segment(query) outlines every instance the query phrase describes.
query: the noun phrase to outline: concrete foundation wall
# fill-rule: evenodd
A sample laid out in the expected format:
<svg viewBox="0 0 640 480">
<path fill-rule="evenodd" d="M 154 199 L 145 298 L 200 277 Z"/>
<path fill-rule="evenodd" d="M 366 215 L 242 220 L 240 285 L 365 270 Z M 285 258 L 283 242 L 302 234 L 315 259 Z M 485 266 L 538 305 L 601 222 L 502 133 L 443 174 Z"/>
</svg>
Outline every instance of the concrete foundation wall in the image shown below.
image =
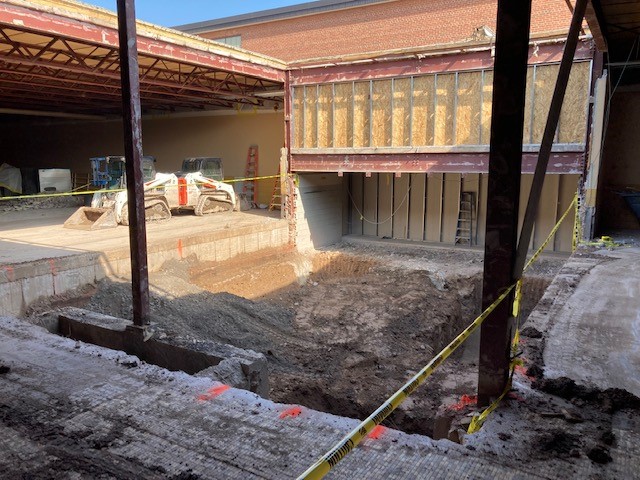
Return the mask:
<svg viewBox="0 0 640 480">
<path fill-rule="evenodd" d="M 448 174 L 404 174 L 398 178 L 391 174 L 372 174 L 370 178 L 362 174 L 349 174 L 347 180 L 350 191 L 345 200 L 350 219 L 346 233 L 360 235 L 449 244 L 454 245 L 459 210 L 460 192 L 473 192 L 476 197 L 472 237 L 473 245 L 483 245 L 486 219 L 487 186 L 488 174 Z M 553 227 L 573 200 L 578 184 L 579 175 L 548 175 L 545 180 L 539 214 L 536 222 L 531 248 L 538 248 L 544 241 Z M 574 218 L 570 215 L 548 246 L 548 250 L 571 252 Z M 524 175 L 521 188 L 520 224 L 524 215 L 533 175 Z"/>
<path fill-rule="evenodd" d="M 58 295 L 98 281 L 109 276 L 126 277 L 130 276 L 130 257 L 128 245 L 122 248 L 106 252 L 94 252 L 10 265 L 0 265 L 0 315 L 22 315 L 32 303 L 43 297 Z M 207 232 L 194 236 L 173 238 L 148 245 L 148 262 L 149 272 L 158 271 L 166 261 L 173 259 L 179 260 L 194 256 L 201 261 L 223 261 L 244 253 L 249 253 L 264 249 L 283 246 L 289 244 L 289 231 L 287 222 L 268 219 L 269 221 L 251 226 Z"/>
<path fill-rule="evenodd" d="M 223 158 L 226 178 L 239 178 L 244 176 L 248 149 L 251 145 L 259 145 L 259 175 L 275 175 L 278 169 L 280 150 L 284 142 L 284 122 L 282 113 L 244 113 L 218 116 L 149 118 L 143 119 L 143 144 L 145 154 L 156 156 L 158 171 L 169 172 L 178 171 L 185 157 L 207 156 Z M 31 122 L 15 123 L 3 127 L 3 150 L 0 162 L 5 162 L 17 167 L 52 168 L 70 168 L 73 173 L 90 174 L 89 157 L 123 154 L 123 129 L 120 121 L 52 121 L 38 119 Z M 265 180 L 258 184 L 259 202 L 269 204 L 274 184 L 274 180 Z"/>
<path fill-rule="evenodd" d="M 640 136 L 638 136 L 636 125 L 640 122 L 640 92 L 623 92 L 618 91 L 614 95 L 611 102 L 609 119 L 606 131 L 603 155 L 598 206 L 598 221 L 599 231 L 595 234 L 603 233 L 617 229 L 640 229 L 639 222 L 620 196 L 615 193 L 629 188 L 640 191 L 640 165 L 638 161 L 638 152 L 640 148 Z"/>
<path fill-rule="evenodd" d="M 296 202 L 296 246 L 302 251 L 329 245 L 340 241 L 343 234 L 343 179 L 334 174 L 307 174 L 299 176 L 299 191 Z"/>
</svg>

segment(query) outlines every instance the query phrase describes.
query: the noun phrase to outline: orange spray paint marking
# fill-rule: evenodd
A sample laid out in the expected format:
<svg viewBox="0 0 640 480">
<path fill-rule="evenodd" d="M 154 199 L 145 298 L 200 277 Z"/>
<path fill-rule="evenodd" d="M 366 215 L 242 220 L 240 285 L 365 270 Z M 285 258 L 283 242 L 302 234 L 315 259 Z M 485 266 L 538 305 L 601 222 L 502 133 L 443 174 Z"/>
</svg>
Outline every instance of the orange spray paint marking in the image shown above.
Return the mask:
<svg viewBox="0 0 640 480">
<path fill-rule="evenodd" d="M 515 368 L 515 372 L 531 381 L 535 381 L 536 379 L 535 377 L 527 375 L 527 368 L 521 365 L 516 365 Z"/>
<path fill-rule="evenodd" d="M 219 396 L 226 391 L 230 389 L 229 385 L 219 385 L 211 388 L 207 390 L 207 393 L 199 395 L 197 398 L 198 401 L 208 401 L 213 399 Z"/>
<path fill-rule="evenodd" d="M 375 440 L 379 440 L 386 430 L 386 427 L 385 427 L 381 425 L 377 425 L 371 432 L 368 436 L 368 438 Z"/>
<path fill-rule="evenodd" d="M 50 270 L 52 275 L 57 275 L 57 268 L 55 264 L 55 260 L 51 259 L 49 260 Z"/>
<path fill-rule="evenodd" d="M 507 396 L 507 398 L 521 402 L 525 402 L 525 399 L 522 397 L 513 392 L 509 392 Z"/>
<path fill-rule="evenodd" d="M 447 408 L 451 410 L 459 411 L 465 408 L 466 406 L 476 404 L 477 402 L 477 396 L 463 395 L 461 398 L 460 402 L 457 403 L 449 406 Z"/>
<path fill-rule="evenodd" d="M 183 244 L 181 239 L 178 240 L 177 248 L 180 259 L 183 259 Z"/>
<path fill-rule="evenodd" d="M 14 268 L 11 266 L 5 266 L 2 268 L 6 271 L 7 279 L 10 281 L 15 281 L 15 275 Z"/>
<path fill-rule="evenodd" d="M 284 411 L 280 414 L 279 418 L 282 419 L 289 417 L 296 417 L 300 415 L 301 415 L 302 411 L 301 407 L 296 406 L 288 409 Z"/>
</svg>

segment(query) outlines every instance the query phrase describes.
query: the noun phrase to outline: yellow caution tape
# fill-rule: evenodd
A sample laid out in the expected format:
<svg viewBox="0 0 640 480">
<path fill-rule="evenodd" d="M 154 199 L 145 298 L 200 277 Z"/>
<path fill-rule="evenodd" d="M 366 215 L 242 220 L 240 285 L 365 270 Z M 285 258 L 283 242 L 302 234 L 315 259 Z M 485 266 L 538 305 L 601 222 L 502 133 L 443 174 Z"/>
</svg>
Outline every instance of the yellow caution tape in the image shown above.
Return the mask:
<svg viewBox="0 0 640 480">
<path fill-rule="evenodd" d="M 535 262 L 542 252 L 546 247 L 561 225 L 564 220 L 572 209 L 577 205 L 577 193 L 573 200 L 567 209 L 552 230 L 547 238 L 540 247 L 529 260 L 526 264 L 523 270 L 523 273 Z"/>
<path fill-rule="evenodd" d="M 576 193 L 576 207 L 575 211 L 573 232 L 572 245 L 572 252 L 575 252 L 578 246 L 580 239 L 582 235 L 582 228 L 580 220 L 579 215 L 580 206 L 578 193 Z"/>
<path fill-rule="evenodd" d="M 401 388 L 397 391 L 375 411 L 339 442 L 327 453 L 300 476 L 297 480 L 306 479 L 314 480 L 323 478 L 331 469 L 360 443 L 373 429 L 383 421 L 419 386 L 474 332 L 500 303 L 505 300 L 515 286 L 515 284 L 507 289 L 464 330 L 424 367 Z"/>
<path fill-rule="evenodd" d="M 522 361 L 519 359 L 513 359 L 510 364 L 510 372 L 509 379 L 501 395 L 486 409 L 482 413 L 474 415 L 468 428 L 467 434 L 471 434 L 476 433 L 482 426 L 487 418 L 498 406 L 504 397 L 508 394 L 512 387 L 512 380 L 516 364 L 517 365 L 522 365 Z"/>
<path fill-rule="evenodd" d="M 63 197 L 68 196 L 87 195 L 95 193 L 97 191 L 84 191 L 82 192 L 72 192 L 56 193 L 46 194 L 24 195 L 10 196 L 0 197 L 0 201 L 5 201 L 23 199 L 45 198 L 52 197 Z M 114 190 L 109 190 L 109 192 L 116 191 Z"/>
<path fill-rule="evenodd" d="M 97 192 L 110 193 L 116 193 L 126 191 L 126 189 L 119 189 L 76 191 L 81 188 L 85 188 L 89 186 L 89 184 L 77 188 L 70 192 L 43 194 L 25 195 L 21 195 L 0 197 L 0 201 L 5 201 L 25 199 L 61 197 L 83 195 L 89 195 Z M 280 178 L 280 175 L 272 175 L 266 176 L 223 180 L 222 183 L 232 183 L 248 181 L 256 181 L 270 179 Z M 198 185 L 203 185 L 207 182 L 198 182 L 194 183 L 185 184 L 185 186 Z M 163 187 L 160 184 L 158 188 Z"/>
<path fill-rule="evenodd" d="M 282 176 L 280 175 L 269 175 L 271 176 L 252 177 L 248 178 L 228 179 L 223 180 L 223 183 L 234 183 L 248 181 L 254 181 L 279 178 Z M 290 174 L 286 174 L 284 175 L 288 175 Z"/>
<path fill-rule="evenodd" d="M 486 409 L 481 413 L 473 417 L 467 433 L 472 434 L 479 431 L 485 420 L 497 407 L 502 400 L 512 388 L 512 379 L 516 365 L 523 365 L 522 359 L 514 358 L 510 364 L 510 371 L 509 380 L 502 394 Z M 522 298 L 522 277 L 516 282 L 512 314 L 516 320 L 516 325 L 514 337 L 512 341 L 511 348 L 512 356 L 516 356 L 518 351 L 519 339 L 519 332 L 520 310 Z M 554 227 L 547 238 L 540 247 L 534 254 L 524 267 L 523 272 L 527 270 L 538 258 L 556 232 L 571 210 L 576 206 L 576 219 L 577 215 L 578 195 L 576 194 L 573 200 L 563 215 Z M 575 219 L 574 221 L 574 230 L 575 228 Z"/>
<path fill-rule="evenodd" d="M 522 297 L 522 279 L 517 281 L 515 289 L 512 314 L 513 318 L 518 318 L 519 314 Z"/>
</svg>

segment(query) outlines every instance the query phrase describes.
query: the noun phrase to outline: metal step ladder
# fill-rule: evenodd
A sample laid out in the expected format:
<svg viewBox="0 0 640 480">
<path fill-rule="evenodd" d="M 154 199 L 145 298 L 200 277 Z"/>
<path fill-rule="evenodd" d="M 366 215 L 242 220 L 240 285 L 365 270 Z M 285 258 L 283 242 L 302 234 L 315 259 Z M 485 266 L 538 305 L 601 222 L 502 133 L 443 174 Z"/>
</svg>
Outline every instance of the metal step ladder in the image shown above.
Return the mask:
<svg viewBox="0 0 640 480">
<path fill-rule="evenodd" d="M 457 244 L 472 246 L 474 243 L 473 233 L 474 229 L 475 211 L 475 192 L 468 192 L 462 191 L 460 195 L 459 211 L 455 239 L 454 245 L 459 245 Z"/>
<path fill-rule="evenodd" d="M 248 152 L 245 173 L 245 178 L 251 179 L 257 177 L 258 173 L 258 162 L 259 158 L 257 145 L 253 145 L 249 147 Z M 258 190 L 256 180 L 245 180 L 243 183 L 242 192 L 245 199 L 251 203 L 252 208 L 257 208 Z"/>
<path fill-rule="evenodd" d="M 282 209 L 281 180 L 281 175 L 280 177 L 281 171 L 279 166 L 278 171 L 278 175 L 275 181 L 270 203 L 269 207 L 269 211 L 276 209 Z"/>
</svg>

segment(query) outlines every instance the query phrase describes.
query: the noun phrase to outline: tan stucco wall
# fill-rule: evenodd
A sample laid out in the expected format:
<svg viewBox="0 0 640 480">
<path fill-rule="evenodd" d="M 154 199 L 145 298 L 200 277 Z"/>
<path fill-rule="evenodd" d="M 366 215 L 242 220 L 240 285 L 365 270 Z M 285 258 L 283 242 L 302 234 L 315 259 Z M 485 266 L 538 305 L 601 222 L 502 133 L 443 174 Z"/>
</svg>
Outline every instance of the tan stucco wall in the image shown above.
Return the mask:
<svg viewBox="0 0 640 480">
<path fill-rule="evenodd" d="M 218 156 L 224 159 L 225 177 L 244 177 L 248 148 L 252 145 L 259 145 L 259 175 L 275 175 L 279 164 L 280 149 L 284 144 L 284 121 L 282 113 L 264 114 L 251 113 L 201 117 L 174 117 L 145 119 L 142 124 L 144 153 L 157 157 L 157 171 L 171 172 L 179 170 L 183 158 L 199 156 Z M 123 153 L 122 128 L 120 121 L 98 122 L 46 122 L 41 119 L 32 124 L 13 124 L 4 130 L 3 151 L 0 155 L 0 163 L 5 162 L 20 167 L 53 168 L 71 168 L 74 173 L 90 172 L 89 158 L 94 156 L 119 155 Z M 266 180 L 259 183 L 258 190 L 260 203 L 269 203 L 275 180 Z"/>
</svg>

